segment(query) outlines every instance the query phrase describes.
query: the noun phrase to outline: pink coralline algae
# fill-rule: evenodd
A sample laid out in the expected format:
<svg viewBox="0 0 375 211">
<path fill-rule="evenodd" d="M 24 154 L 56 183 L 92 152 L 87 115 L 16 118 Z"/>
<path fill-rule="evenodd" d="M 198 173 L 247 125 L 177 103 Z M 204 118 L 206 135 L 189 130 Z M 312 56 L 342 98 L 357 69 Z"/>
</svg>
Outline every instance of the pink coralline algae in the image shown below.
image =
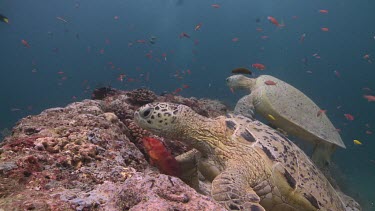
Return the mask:
<svg viewBox="0 0 375 211">
<path fill-rule="evenodd" d="M 220 205 L 208 197 L 197 193 L 178 178 L 161 174 L 157 168 L 151 166 L 145 158 L 146 154 L 141 141 L 143 137 L 153 135 L 133 124 L 133 111 L 143 104 L 152 101 L 166 101 L 165 97 L 156 95 L 149 90 L 121 91 L 113 89 L 103 90 L 108 91 L 94 100 L 86 100 L 70 104 L 63 108 L 52 108 L 44 111 L 38 115 L 25 117 L 18 122 L 12 130 L 12 134 L 6 137 L 0 145 L 0 210 L 174 210 L 223 210 Z M 185 102 L 206 115 L 214 115 L 224 114 L 226 108 L 222 104 L 212 101 L 185 98 L 174 96 L 173 100 Z M 164 143 L 173 156 L 186 152 L 188 148 L 179 142 L 164 139 Z M 141 96 L 141 100 L 135 98 Z"/>
</svg>

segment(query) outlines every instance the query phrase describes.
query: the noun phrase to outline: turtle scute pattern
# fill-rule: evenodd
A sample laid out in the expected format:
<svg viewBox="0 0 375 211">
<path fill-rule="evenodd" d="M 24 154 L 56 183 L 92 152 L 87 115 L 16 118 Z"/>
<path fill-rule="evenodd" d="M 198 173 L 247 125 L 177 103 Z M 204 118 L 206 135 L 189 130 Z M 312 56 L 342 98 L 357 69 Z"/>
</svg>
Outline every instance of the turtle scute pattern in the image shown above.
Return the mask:
<svg viewBox="0 0 375 211">
<path fill-rule="evenodd" d="M 258 97 L 258 101 L 267 102 L 271 106 L 273 111 L 289 122 L 296 125 L 296 127 L 302 127 L 309 135 L 308 139 L 322 141 L 332 143 L 341 147 L 345 148 L 345 145 L 336 129 L 326 115 L 322 115 L 318 117 L 316 115 L 320 109 L 312 100 L 299 90 L 291 85 L 275 77 L 267 75 L 259 76 L 256 81 L 257 87 L 261 87 L 261 93 Z M 276 82 L 277 86 L 269 86 L 265 85 L 265 81 L 270 80 Z M 293 130 L 299 131 L 295 127 Z M 294 132 L 298 134 L 301 132 Z M 272 111 L 266 111 L 267 113 Z"/>
<path fill-rule="evenodd" d="M 267 210 L 301 210 L 300 208 L 292 206 L 288 201 L 293 200 L 296 195 L 300 195 L 311 204 L 314 209 L 319 210 L 344 210 L 343 205 L 337 193 L 328 181 L 307 156 L 299 148 L 283 135 L 260 122 L 256 120 L 251 121 L 247 118 L 239 116 L 227 115 L 226 124 L 228 129 L 234 131 L 231 138 L 243 142 L 248 142 L 254 148 L 259 151 L 263 151 L 269 165 L 269 177 L 258 184 L 253 188 L 260 198 L 260 204 Z M 286 196 L 281 193 L 277 184 L 281 181 L 275 181 L 275 173 L 280 173 L 282 179 L 288 184 L 289 188 L 290 194 Z M 275 200 L 280 202 L 275 204 Z"/>
<path fill-rule="evenodd" d="M 206 154 L 205 158 L 210 167 L 218 167 L 213 171 L 219 171 L 212 180 L 212 197 L 231 210 L 259 210 L 276 211 L 299 210 L 329 210 L 333 211 L 350 210 L 338 193 L 302 150 L 279 132 L 256 120 L 247 118 L 240 115 L 233 115 L 229 114 L 225 117 L 221 116 L 215 119 L 206 118 L 198 115 L 186 106 L 164 103 L 158 103 L 145 106 L 135 113 L 135 119 L 140 125 L 161 135 L 187 141 L 204 154 Z M 190 139 L 194 137 L 194 141 Z"/>
</svg>

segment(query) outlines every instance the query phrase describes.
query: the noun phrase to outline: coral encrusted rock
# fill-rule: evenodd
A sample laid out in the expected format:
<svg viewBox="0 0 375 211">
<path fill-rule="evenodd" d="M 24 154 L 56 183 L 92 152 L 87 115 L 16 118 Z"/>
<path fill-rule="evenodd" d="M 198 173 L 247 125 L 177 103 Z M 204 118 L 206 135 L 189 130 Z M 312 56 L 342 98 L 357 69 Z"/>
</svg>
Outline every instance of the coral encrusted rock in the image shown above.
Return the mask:
<svg viewBox="0 0 375 211">
<path fill-rule="evenodd" d="M 0 145 L 0 210 L 174 210 L 224 210 L 221 206 L 209 197 L 200 194 L 177 178 L 159 173 L 158 169 L 148 163 L 147 158 L 140 141 L 143 137 L 153 135 L 133 123 L 133 112 L 142 104 L 153 101 L 160 101 L 165 99 L 148 90 L 121 91 L 110 88 L 102 91 L 95 100 L 87 100 L 72 103 L 64 107 L 47 109 L 38 115 L 28 116 L 20 120 L 12 130 L 12 134 L 6 137 Z M 225 111 L 218 104 L 212 107 L 204 106 L 208 101 L 185 99 L 185 103 L 189 103 L 193 106 L 201 106 L 200 110 L 208 115 Z M 179 154 L 188 150 L 185 146 L 172 140 L 164 140 L 168 149 L 175 155 Z M 134 102 L 136 96 L 141 97 Z M 221 108 L 215 111 L 209 110 Z"/>
</svg>

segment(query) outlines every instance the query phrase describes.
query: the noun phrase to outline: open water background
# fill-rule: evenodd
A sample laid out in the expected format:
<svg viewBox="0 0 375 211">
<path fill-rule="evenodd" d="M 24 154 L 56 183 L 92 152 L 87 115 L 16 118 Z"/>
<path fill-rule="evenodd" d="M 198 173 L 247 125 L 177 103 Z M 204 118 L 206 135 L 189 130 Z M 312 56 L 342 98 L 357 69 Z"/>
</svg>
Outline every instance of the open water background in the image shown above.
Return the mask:
<svg viewBox="0 0 375 211">
<path fill-rule="evenodd" d="M 0 130 L 12 127 L 17 120 L 28 115 L 37 114 L 46 108 L 64 106 L 71 102 L 88 98 L 95 87 L 108 86 L 124 89 L 147 87 L 159 94 L 164 91 L 171 92 L 188 84 L 179 94 L 188 97 L 203 97 L 217 99 L 233 106 L 244 93 L 238 92 L 233 95 L 225 85 L 225 79 L 233 68 L 241 66 L 250 68 L 252 63 L 261 63 L 267 66 L 265 71 L 253 70 L 254 75 L 269 74 L 280 78 L 301 90 L 322 108 L 328 110 L 327 114 L 336 127 L 342 130 L 341 135 L 346 145 L 346 150 L 337 150 L 333 159 L 340 175 L 337 179 L 345 192 L 357 199 L 365 210 L 374 210 L 375 192 L 375 161 L 375 144 L 374 135 L 365 133 L 366 129 L 375 133 L 375 102 L 367 102 L 363 94 L 375 94 L 375 64 L 363 58 L 366 54 L 370 55 L 370 60 L 375 59 L 375 2 L 367 0 L 313 0 L 302 1 L 292 0 L 234 0 L 203 1 L 199 0 L 84 0 L 79 1 L 35 0 L 2 0 L 0 4 L 0 13 L 8 17 L 11 24 L 0 23 Z M 285 27 L 276 27 L 267 20 L 267 16 L 274 16 Z M 350 122 L 343 116 L 348 112 L 356 118 Z M 191 38 L 178 38 L 181 32 L 187 33 Z M 29 43 L 30 48 L 24 47 L 21 42 L 22 38 Z M 353 139 L 361 140 L 363 146 L 354 145 Z M 155 44 L 148 42 L 152 35 L 156 37 Z M 193 30 L 199 23 L 203 24 L 199 31 Z M 328 14 L 318 13 L 320 9 L 329 10 Z M 117 79 L 121 74 L 126 74 L 122 82 Z M 329 32 L 322 32 L 321 27 L 329 27 Z M 213 8 L 211 4 L 219 4 L 221 8 Z M 334 74 L 335 69 L 340 72 L 340 78 Z M 305 39 L 301 44 L 300 37 L 305 33 Z M 135 41 L 146 40 L 145 45 Z M 55 18 L 64 18 L 68 23 Z M 232 38 L 239 38 L 233 43 Z"/>
</svg>

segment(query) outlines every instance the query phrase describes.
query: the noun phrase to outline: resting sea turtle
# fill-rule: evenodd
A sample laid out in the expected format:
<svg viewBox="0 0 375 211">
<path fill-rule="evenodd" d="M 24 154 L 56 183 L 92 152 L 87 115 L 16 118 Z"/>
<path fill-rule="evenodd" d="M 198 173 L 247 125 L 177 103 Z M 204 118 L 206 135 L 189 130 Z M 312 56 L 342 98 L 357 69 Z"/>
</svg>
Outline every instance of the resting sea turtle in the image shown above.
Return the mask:
<svg viewBox="0 0 375 211">
<path fill-rule="evenodd" d="M 321 167 L 327 166 L 330 162 L 331 155 L 337 146 L 346 148 L 337 130 L 328 118 L 312 100 L 296 88 L 281 80 L 272 76 L 266 75 L 262 75 L 256 78 L 251 78 L 241 75 L 235 75 L 226 79 L 227 85 L 232 89 L 244 89 L 252 92 L 239 100 L 235 108 L 235 113 L 240 113 L 246 116 L 252 117 L 255 111 L 270 121 L 272 125 L 276 126 L 289 134 L 297 137 L 303 140 L 309 141 L 315 144 L 314 150 L 312 158 L 317 165 Z"/>
<path fill-rule="evenodd" d="M 343 197 L 333 188 L 329 182 L 303 151 L 287 138 L 277 131 L 258 121 L 239 115 L 229 114 L 212 119 L 201 116 L 185 105 L 161 102 L 147 104 L 137 110 L 134 115 L 136 123 L 141 127 L 161 136 L 182 141 L 199 151 L 199 170 L 207 180 L 212 181 L 211 196 L 229 210 L 274 211 L 297 210 L 329 210 L 333 211 L 352 210 L 360 210 L 359 205 L 347 196 Z M 192 159 L 198 157 L 189 152 Z"/>
</svg>

